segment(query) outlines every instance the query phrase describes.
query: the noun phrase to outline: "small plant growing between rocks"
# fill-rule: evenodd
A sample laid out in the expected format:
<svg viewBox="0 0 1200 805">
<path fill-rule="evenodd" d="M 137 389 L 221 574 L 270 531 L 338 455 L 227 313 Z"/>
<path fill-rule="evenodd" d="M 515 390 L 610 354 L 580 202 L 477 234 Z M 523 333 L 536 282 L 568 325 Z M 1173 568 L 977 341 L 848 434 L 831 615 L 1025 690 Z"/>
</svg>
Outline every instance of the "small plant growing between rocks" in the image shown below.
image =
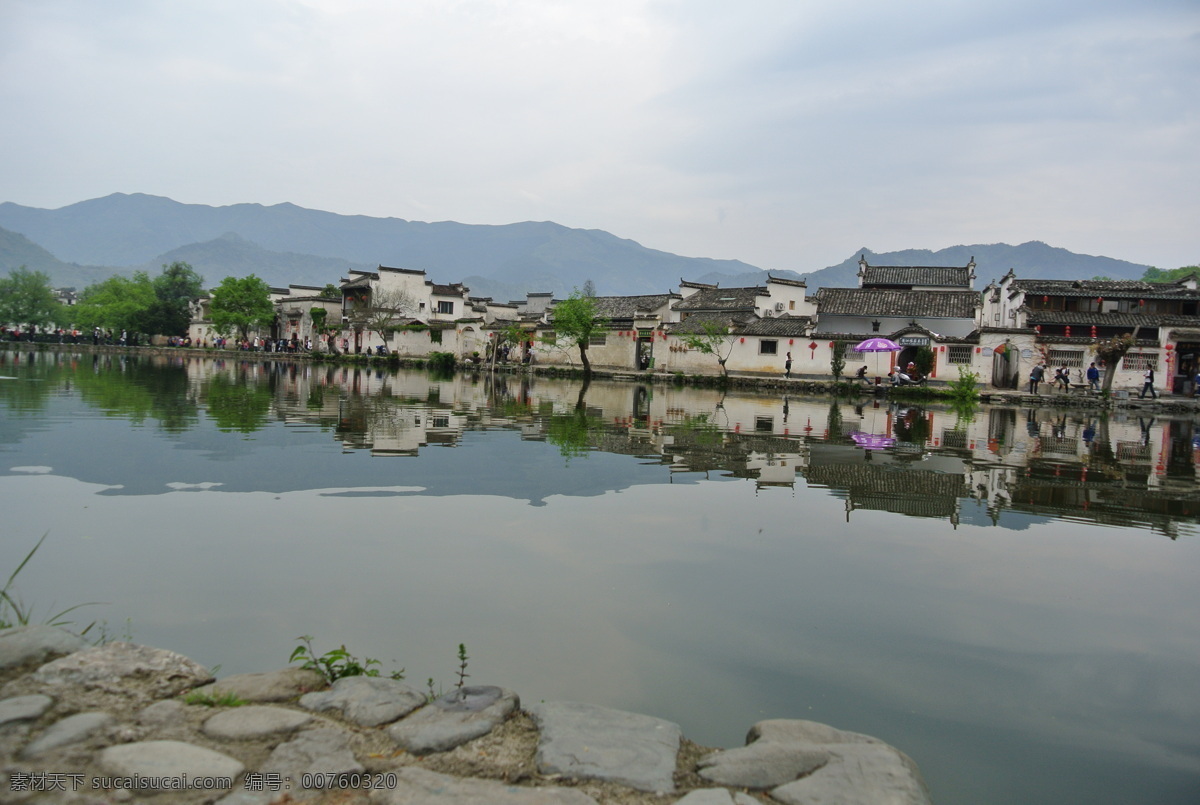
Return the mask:
<svg viewBox="0 0 1200 805">
<path fill-rule="evenodd" d="M 184 702 L 189 705 L 194 705 L 212 707 L 238 707 L 247 703 L 232 692 L 203 693 L 198 691 L 192 691 L 184 695 Z"/>
<path fill-rule="evenodd" d="M 466 673 L 468 662 L 468 656 L 465 648 L 465 644 L 460 643 L 458 649 L 459 667 L 457 673 L 459 678 L 456 686 L 459 698 L 461 699 L 465 698 L 465 694 L 464 690 L 465 684 L 465 679 L 470 675 Z"/>
<path fill-rule="evenodd" d="M 292 652 L 289 662 L 303 661 L 301 667 L 306 670 L 313 670 L 322 675 L 329 684 L 345 677 L 361 676 L 380 677 L 380 670 L 375 667 L 381 664 L 378 659 L 365 657 L 361 660 L 349 652 L 344 645 L 318 656 L 312 646 L 312 636 L 303 635 L 298 638 L 303 643 Z M 404 668 L 389 674 L 391 679 L 400 680 L 404 678 Z"/>
</svg>

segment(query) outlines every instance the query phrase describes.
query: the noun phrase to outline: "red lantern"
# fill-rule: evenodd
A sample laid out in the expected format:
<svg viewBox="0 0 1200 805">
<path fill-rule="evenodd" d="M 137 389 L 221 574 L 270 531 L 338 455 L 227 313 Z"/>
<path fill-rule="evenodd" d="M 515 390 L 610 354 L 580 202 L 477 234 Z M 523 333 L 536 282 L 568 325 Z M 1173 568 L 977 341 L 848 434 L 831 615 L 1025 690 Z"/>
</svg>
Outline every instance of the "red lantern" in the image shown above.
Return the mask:
<svg viewBox="0 0 1200 805">
<path fill-rule="evenodd" d="M 1071 335 L 1071 329 L 1070 325 L 1066 325 L 1065 328 L 1065 333 L 1066 337 L 1070 337 Z"/>
<path fill-rule="evenodd" d="M 1091 328 L 1091 338 L 1095 339 L 1097 336 L 1097 329 L 1096 325 L 1092 325 Z"/>
<path fill-rule="evenodd" d="M 745 338 L 743 337 L 740 338 L 740 343 L 745 343 Z"/>
<path fill-rule="evenodd" d="M 831 341 L 829 342 L 829 346 L 832 350 L 835 346 L 835 343 L 837 342 Z"/>
<path fill-rule="evenodd" d="M 789 346 L 791 346 L 794 344 L 794 340 L 793 339 L 789 339 L 788 342 Z"/>
<path fill-rule="evenodd" d="M 1168 343 L 1165 348 L 1167 349 L 1165 350 L 1173 350 L 1174 348 L 1174 344 L 1172 344 Z"/>
</svg>

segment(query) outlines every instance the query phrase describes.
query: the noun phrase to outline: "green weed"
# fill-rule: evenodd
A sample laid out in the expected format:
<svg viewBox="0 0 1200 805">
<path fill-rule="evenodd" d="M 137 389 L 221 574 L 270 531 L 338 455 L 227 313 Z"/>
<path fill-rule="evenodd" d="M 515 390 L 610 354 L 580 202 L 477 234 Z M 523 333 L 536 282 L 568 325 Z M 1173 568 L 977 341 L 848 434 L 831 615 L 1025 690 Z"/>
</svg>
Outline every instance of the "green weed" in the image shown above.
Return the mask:
<svg viewBox="0 0 1200 805">
<path fill-rule="evenodd" d="M 296 638 L 303 643 L 292 652 L 289 662 L 301 661 L 303 669 L 316 671 L 324 677 L 327 683 L 331 684 L 341 678 L 359 676 L 380 677 L 380 669 L 374 666 L 382 665 L 379 660 L 367 657 L 360 659 L 349 652 L 344 645 L 318 656 L 313 648 L 311 636 L 305 635 Z M 404 678 L 404 668 L 389 674 L 392 679 L 399 680 Z"/>
<path fill-rule="evenodd" d="M 213 707 L 237 707 L 247 704 L 234 693 L 217 691 L 213 693 L 204 693 L 197 691 L 192 691 L 184 695 L 184 702 L 189 705 Z"/>
<path fill-rule="evenodd" d="M 37 552 L 48 535 L 48 532 L 42 536 L 9 576 L 4 586 L 0 591 L 0 628 L 9 628 L 29 625 L 33 620 L 33 608 L 24 604 L 16 592 L 14 586 L 15 580 Z M 62 626 L 71 625 L 74 621 L 64 620 L 64 616 L 82 607 L 96 605 L 100 602 L 86 602 L 69 607 L 55 614 L 49 616 L 41 623 L 54 626 Z M 85 635 L 97 624 L 94 620 L 78 634 Z"/>
</svg>

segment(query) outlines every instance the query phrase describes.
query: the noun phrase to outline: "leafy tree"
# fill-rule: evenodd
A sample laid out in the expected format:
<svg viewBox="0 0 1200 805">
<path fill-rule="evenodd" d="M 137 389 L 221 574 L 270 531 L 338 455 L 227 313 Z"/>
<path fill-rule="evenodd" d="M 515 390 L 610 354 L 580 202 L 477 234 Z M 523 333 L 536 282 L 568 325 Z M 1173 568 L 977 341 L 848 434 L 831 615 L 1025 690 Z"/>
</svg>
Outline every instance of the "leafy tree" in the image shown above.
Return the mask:
<svg viewBox="0 0 1200 805">
<path fill-rule="evenodd" d="M 835 383 L 839 382 L 845 368 L 846 363 L 845 358 L 845 343 L 840 341 L 835 341 L 832 351 L 830 363 L 832 373 Z"/>
<path fill-rule="evenodd" d="M 590 278 L 585 281 L 582 292 L 585 297 L 596 297 L 596 288 L 594 283 Z"/>
<path fill-rule="evenodd" d="M 181 335 L 187 332 L 190 321 L 190 302 L 201 295 L 203 290 L 203 278 L 187 263 L 178 261 L 164 266 L 162 273 L 152 281 L 155 298 L 144 313 L 143 319 L 137 329 L 144 333 L 169 335 Z"/>
<path fill-rule="evenodd" d="M 1200 267 L 1196 266 L 1185 266 L 1179 268 L 1166 270 L 1153 267 L 1148 267 L 1141 279 L 1144 281 L 1158 283 L 1166 283 L 1175 282 L 1192 274 L 1200 274 Z"/>
<path fill-rule="evenodd" d="M 143 332 L 148 312 L 157 299 L 152 281 L 146 272 L 138 271 L 132 277 L 114 276 L 89 286 L 81 293 L 76 304 L 72 309 L 73 318 L 79 326 L 88 329 L 98 327 L 105 330 Z"/>
<path fill-rule="evenodd" d="M 598 307 L 595 297 L 587 296 L 576 288 L 567 299 L 557 304 L 552 311 L 552 323 L 555 329 L 556 343 L 565 343 L 578 348 L 585 378 L 591 375 L 591 366 L 587 352 L 592 335 L 607 329 L 609 322 L 598 314 Z"/>
<path fill-rule="evenodd" d="M 275 310 L 270 298 L 270 290 L 265 281 L 252 274 L 243 278 L 225 277 L 217 288 L 212 291 L 210 311 L 215 329 L 225 336 L 236 330 L 239 338 L 245 339 L 250 329 L 270 326 L 275 319 Z"/>
<path fill-rule="evenodd" d="M 916 349 L 912 360 L 916 366 L 917 370 L 922 376 L 927 377 L 933 370 L 936 358 L 932 349 L 928 346 L 923 346 Z"/>
<path fill-rule="evenodd" d="M 737 340 L 737 336 L 732 331 L 731 327 L 714 321 L 699 322 L 699 332 L 684 334 L 680 334 L 680 339 L 687 347 L 716 358 L 724 377 L 728 377 L 726 363 Z"/>
<path fill-rule="evenodd" d="M 322 298 L 331 299 L 342 299 L 342 293 L 340 289 L 331 283 L 327 283 L 319 294 Z"/>
<path fill-rule="evenodd" d="M 28 270 L 24 266 L 11 270 L 7 278 L 0 278 L 0 324 L 29 325 L 40 328 L 63 323 L 65 311 L 50 286 L 50 279 L 44 272 Z"/>
</svg>

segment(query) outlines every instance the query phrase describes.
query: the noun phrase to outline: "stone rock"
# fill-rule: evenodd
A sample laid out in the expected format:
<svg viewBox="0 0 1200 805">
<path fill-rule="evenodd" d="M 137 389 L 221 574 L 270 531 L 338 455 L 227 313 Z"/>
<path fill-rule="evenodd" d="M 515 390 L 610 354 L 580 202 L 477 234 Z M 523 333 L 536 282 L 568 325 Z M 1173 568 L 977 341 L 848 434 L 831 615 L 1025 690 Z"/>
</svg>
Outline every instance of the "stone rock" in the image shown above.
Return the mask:
<svg viewBox="0 0 1200 805">
<path fill-rule="evenodd" d="M 755 723 L 748 732 L 746 742 L 751 744 L 757 741 L 788 742 L 816 744 L 868 743 L 885 744 L 880 740 L 868 735 L 840 730 L 824 723 L 798 719 L 770 719 Z"/>
<path fill-rule="evenodd" d="M 31 662 L 44 662 L 54 656 L 72 653 L 86 647 L 88 643 L 82 638 L 58 627 L 46 625 L 35 625 L 7 629 L 0 631 L 0 670 L 18 666 Z"/>
<path fill-rule="evenodd" d="M 178 723 L 183 719 L 185 711 L 185 705 L 177 699 L 169 699 L 153 703 L 139 711 L 136 717 L 137 723 L 146 726 L 160 727 Z"/>
<path fill-rule="evenodd" d="M 37 719 L 53 704 L 53 699 L 49 696 L 38 694 L 33 694 L 0 700 L 0 726 L 11 722 Z"/>
<path fill-rule="evenodd" d="M 219 739 L 253 739 L 284 732 L 290 732 L 312 721 L 311 715 L 284 708 L 253 705 L 233 708 L 217 713 L 206 720 L 202 726 L 202 731 L 211 737 Z"/>
<path fill-rule="evenodd" d="M 292 778 L 295 787 L 304 773 L 339 774 L 362 773 L 365 769 L 355 758 L 350 748 L 350 735 L 341 729 L 322 728 L 304 731 L 288 742 L 277 746 L 261 769 L 265 773 L 278 773 Z"/>
<path fill-rule="evenodd" d="M 315 671 L 298 668 L 288 668 L 272 672 L 239 674 L 233 675 L 196 689 L 197 693 L 217 696 L 224 693 L 233 694 L 243 701 L 256 703 L 289 701 L 308 692 L 322 689 L 326 685 L 324 677 Z"/>
<path fill-rule="evenodd" d="M 87 648 L 43 665 L 31 675 L 34 681 L 49 685 L 66 684 L 121 692 L 134 680 L 152 696 L 160 697 L 173 695 L 211 680 L 211 674 L 203 666 L 184 656 L 171 651 L 123 642 L 115 642 L 104 645 Z"/>
<path fill-rule="evenodd" d="M 779 719 L 760 722 L 752 727 L 747 738 L 749 746 L 707 756 L 698 763 L 699 775 L 725 784 L 751 788 L 770 788 L 770 798 L 786 805 L 821 805 L 835 801 L 841 805 L 930 805 L 927 788 L 915 764 L 898 750 L 871 736 L 840 730 L 818 722 Z"/>
<path fill-rule="evenodd" d="M 616 782 L 647 792 L 674 792 L 673 778 L 682 735 L 679 725 L 658 718 L 575 702 L 543 702 L 532 707 L 529 711 L 541 731 L 537 753 L 538 769 L 546 774 L 560 774 L 574 779 L 591 778 Z"/>
<path fill-rule="evenodd" d="M 243 764 L 235 759 L 209 749 L 178 741 L 148 741 L 111 746 L 101 751 L 97 759 L 106 772 L 114 776 L 143 778 L 145 782 L 140 788 L 155 789 L 170 788 L 173 782 L 200 777 L 224 777 L 232 779 L 238 777 L 244 769 Z"/>
<path fill-rule="evenodd" d="M 674 805 L 759 805 L 759 801 L 741 792 L 732 793 L 722 787 L 714 789 L 701 789 L 693 791 L 677 801 Z"/>
<path fill-rule="evenodd" d="M 791 742 L 759 741 L 748 746 L 710 754 L 701 759 L 698 764 L 698 774 L 705 779 L 720 785 L 761 790 L 777 787 L 811 773 L 829 762 L 830 756 L 828 752 L 813 745 Z"/>
<path fill-rule="evenodd" d="M 356 676 L 338 679 L 329 690 L 304 695 L 298 702 L 301 706 L 314 711 L 337 710 L 348 720 L 361 726 L 377 726 L 392 722 L 412 712 L 426 703 L 426 695 L 397 680 L 379 677 Z"/>
<path fill-rule="evenodd" d="M 415 767 L 397 769 L 399 784 L 394 790 L 380 789 L 371 793 L 371 802 L 380 805 L 424 805 L 432 801 L 449 805 L 597 805 L 596 800 L 580 791 L 559 787 L 541 787 L 535 788 L 506 785 L 500 781 L 451 777 Z"/>
<path fill-rule="evenodd" d="M 784 805 L 813 805 L 836 802 L 840 805 L 932 805 L 930 794 L 914 762 L 889 744 L 854 744 L 828 745 L 831 758 L 830 762 L 810 775 L 772 790 L 770 796 Z"/>
<path fill-rule="evenodd" d="M 490 732 L 519 707 L 519 699 L 514 692 L 494 686 L 469 686 L 439 698 L 388 729 L 388 735 L 405 749 L 415 754 L 447 751 Z"/>
<path fill-rule="evenodd" d="M 110 714 L 103 712 L 84 712 L 67 717 L 55 723 L 23 750 L 22 755 L 26 757 L 32 757 L 47 751 L 82 740 L 91 733 L 113 722 L 115 718 Z"/>
</svg>

